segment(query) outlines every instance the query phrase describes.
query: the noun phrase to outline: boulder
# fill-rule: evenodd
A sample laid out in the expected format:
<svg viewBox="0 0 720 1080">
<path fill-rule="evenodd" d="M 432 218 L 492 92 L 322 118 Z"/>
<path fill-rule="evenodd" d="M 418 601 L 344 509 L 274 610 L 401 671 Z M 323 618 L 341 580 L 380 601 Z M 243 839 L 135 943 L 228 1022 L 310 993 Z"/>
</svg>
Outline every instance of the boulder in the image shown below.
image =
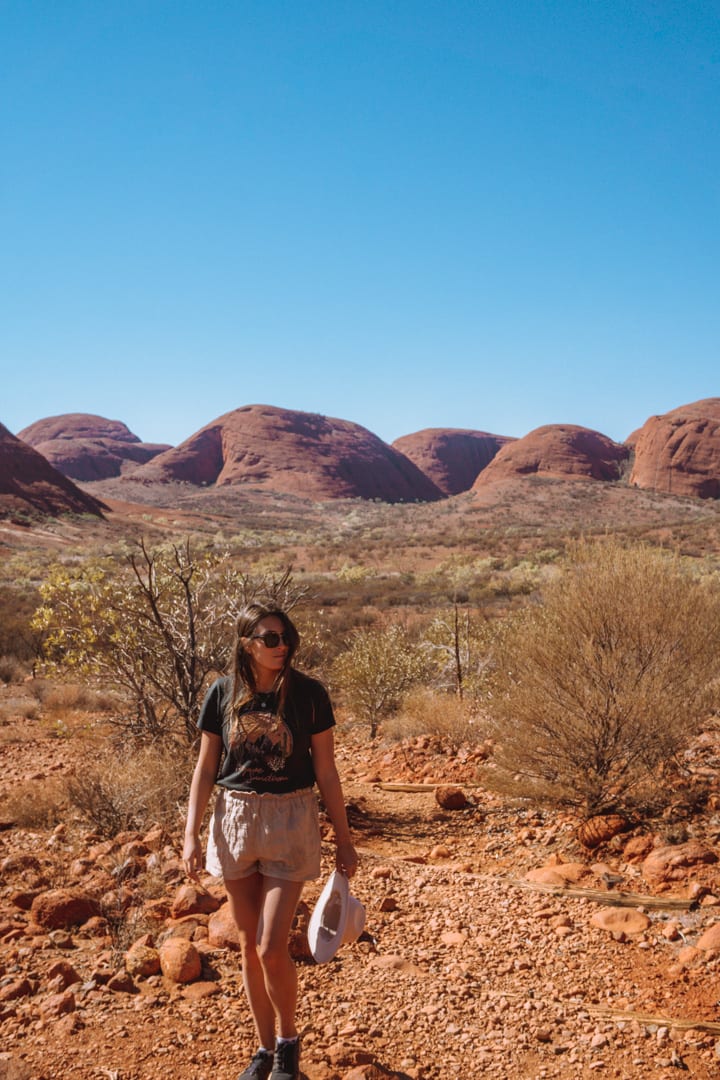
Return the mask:
<svg viewBox="0 0 720 1080">
<path fill-rule="evenodd" d="M 35 898 L 31 907 L 31 917 L 34 923 L 46 929 L 56 929 L 83 924 L 92 917 L 100 915 L 100 907 L 97 901 L 82 891 L 73 889 L 54 889 L 42 893 Z"/>
<path fill-rule="evenodd" d="M 624 935 L 631 936 L 643 933 L 651 924 L 651 920 L 646 914 L 630 908 L 604 907 L 592 915 L 590 919 L 591 925 L 615 935 Z"/>
<path fill-rule="evenodd" d="M 435 799 L 437 803 L 441 808 L 449 810 L 460 810 L 465 809 L 468 805 L 468 801 L 464 793 L 461 788 L 449 785 L 447 786 L 440 786 L 435 789 Z"/>
<path fill-rule="evenodd" d="M 199 979 L 202 971 L 202 964 L 200 954 L 192 943 L 181 938 L 171 937 L 162 943 L 159 949 L 160 964 L 163 976 L 174 983 L 188 983 Z"/>
<path fill-rule="evenodd" d="M 701 935 L 696 943 L 696 947 L 703 951 L 720 951 L 720 922 L 717 922 L 706 929 Z"/>
<path fill-rule="evenodd" d="M 237 927 L 231 915 L 229 906 L 227 902 L 209 917 L 208 924 L 208 942 L 212 947 L 228 949 L 239 952 L 240 944 Z"/>
<path fill-rule="evenodd" d="M 580 824 L 576 834 L 579 841 L 585 848 L 592 850 L 612 839 L 613 837 L 626 831 L 630 828 L 630 824 L 626 818 L 617 814 L 609 814 L 607 815 L 598 815 L 588 819 Z"/>
<path fill-rule="evenodd" d="M 219 909 L 222 902 L 208 891 L 195 884 L 185 884 L 178 889 L 173 900 L 171 909 L 173 918 L 180 918 L 184 916 L 195 914 L 211 914 Z"/>
<path fill-rule="evenodd" d="M 715 852 L 696 840 L 690 840 L 683 844 L 662 846 L 652 850 L 642 863 L 642 874 L 649 883 L 659 884 L 664 882 L 684 880 L 693 869 L 699 865 L 716 863 L 719 859 Z"/>
</svg>

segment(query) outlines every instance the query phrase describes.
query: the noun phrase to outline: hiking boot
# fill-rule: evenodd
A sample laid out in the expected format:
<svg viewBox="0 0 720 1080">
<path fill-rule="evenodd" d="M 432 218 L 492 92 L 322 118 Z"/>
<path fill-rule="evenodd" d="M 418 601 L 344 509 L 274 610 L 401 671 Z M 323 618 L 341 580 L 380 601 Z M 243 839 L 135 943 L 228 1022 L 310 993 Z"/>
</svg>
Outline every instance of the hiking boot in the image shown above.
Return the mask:
<svg viewBox="0 0 720 1080">
<path fill-rule="evenodd" d="M 273 1054 L 269 1051 L 259 1049 L 252 1059 L 249 1065 L 238 1078 L 238 1080 L 267 1080 L 273 1067 Z"/>
<path fill-rule="evenodd" d="M 278 1043 L 275 1050 L 273 1065 L 270 1080 L 299 1080 L 299 1073 L 300 1041 L 298 1037 L 296 1041 Z"/>
</svg>

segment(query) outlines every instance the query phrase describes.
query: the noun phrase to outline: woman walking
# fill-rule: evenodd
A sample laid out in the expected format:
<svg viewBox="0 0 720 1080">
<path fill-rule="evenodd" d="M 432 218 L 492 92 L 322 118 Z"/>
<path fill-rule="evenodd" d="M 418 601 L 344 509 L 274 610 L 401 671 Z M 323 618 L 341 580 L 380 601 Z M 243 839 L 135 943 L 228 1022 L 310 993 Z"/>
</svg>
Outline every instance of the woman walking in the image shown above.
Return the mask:
<svg viewBox="0 0 720 1080">
<path fill-rule="evenodd" d="M 296 1025 L 297 973 L 288 950 L 289 934 L 304 882 L 321 875 L 321 851 L 317 804 L 313 787 L 316 782 L 333 826 L 336 843 L 336 868 L 350 878 L 357 868 L 357 855 L 351 840 L 341 786 L 334 758 L 332 705 L 324 686 L 291 666 L 300 641 L 297 630 L 285 611 L 254 603 L 243 611 L 237 623 L 232 674 L 217 680 L 208 691 L 197 723 L 202 732 L 199 753 L 191 784 L 183 857 L 186 872 L 195 879 L 202 865 L 201 824 L 215 783 L 219 788 L 211 824 L 206 866 L 210 873 L 223 877 L 230 908 L 239 933 L 244 987 L 257 1030 L 259 1049 L 238 1080 L 296 1080 L 299 1076 L 299 1037 Z"/>
</svg>

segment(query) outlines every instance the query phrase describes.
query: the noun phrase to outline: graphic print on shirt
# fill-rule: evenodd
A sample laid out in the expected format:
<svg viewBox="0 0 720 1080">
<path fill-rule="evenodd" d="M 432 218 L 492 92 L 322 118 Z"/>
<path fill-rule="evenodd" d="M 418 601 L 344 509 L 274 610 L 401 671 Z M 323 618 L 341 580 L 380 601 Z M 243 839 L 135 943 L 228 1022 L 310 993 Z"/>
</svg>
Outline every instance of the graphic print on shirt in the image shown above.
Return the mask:
<svg viewBox="0 0 720 1080">
<path fill-rule="evenodd" d="M 268 711 L 251 711 L 234 716 L 229 736 L 228 747 L 235 769 L 248 777 L 258 777 L 281 772 L 293 749 L 292 733 L 280 716 Z"/>
</svg>

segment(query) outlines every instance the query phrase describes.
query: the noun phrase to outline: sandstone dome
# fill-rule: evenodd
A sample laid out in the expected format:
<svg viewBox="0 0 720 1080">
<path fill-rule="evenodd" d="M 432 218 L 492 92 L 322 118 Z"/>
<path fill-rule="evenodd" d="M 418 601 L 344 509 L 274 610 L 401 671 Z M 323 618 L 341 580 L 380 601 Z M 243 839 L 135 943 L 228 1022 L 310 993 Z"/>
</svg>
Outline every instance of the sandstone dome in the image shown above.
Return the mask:
<svg viewBox="0 0 720 1080">
<path fill-rule="evenodd" d="M 708 398 L 671 410 L 664 414 L 650 417 L 639 431 L 633 434 L 635 456 L 629 483 L 637 487 L 676 495 L 706 498 L 720 498 L 720 398 Z"/>
<path fill-rule="evenodd" d="M 553 424 L 539 427 L 522 438 L 506 444 L 487 467 L 480 473 L 472 489 L 478 490 L 488 485 L 519 477 L 544 474 L 557 477 L 594 479 L 604 481 L 616 481 L 621 477 L 623 465 L 629 455 L 627 447 L 596 431 L 581 426 L 565 424 Z"/>
<path fill-rule="evenodd" d="M 400 437 L 391 445 L 411 460 L 446 496 L 455 495 L 470 489 L 478 475 L 489 463 L 506 443 L 514 441 L 509 437 L 469 429 L 430 428 Z"/>
<path fill-rule="evenodd" d="M 437 500 L 443 493 L 413 462 L 366 429 L 354 423 L 321 415 L 264 405 L 247 405 L 222 415 L 176 447 L 161 454 L 132 474 L 132 480 L 153 481 L 181 481 L 196 485 L 235 486 L 242 485 L 319 500 L 354 497 L 392 502 Z"/>
<path fill-rule="evenodd" d="M 93 481 L 119 476 L 150 460 L 169 446 L 143 443 L 121 422 L 90 414 L 73 413 L 45 418 L 35 422 L 18 433 L 18 437 L 39 451 L 52 465 L 66 476 L 79 481 Z"/>
<path fill-rule="evenodd" d="M 106 507 L 98 500 L 84 492 L 52 466 L 45 457 L 28 444 L 18 438 L 0 423 L 0 515 L 12 516 L 22 513 L 39 513 L 53 516 L 68 513 L 87 513 L 100 516 Z"/>
</svg>

